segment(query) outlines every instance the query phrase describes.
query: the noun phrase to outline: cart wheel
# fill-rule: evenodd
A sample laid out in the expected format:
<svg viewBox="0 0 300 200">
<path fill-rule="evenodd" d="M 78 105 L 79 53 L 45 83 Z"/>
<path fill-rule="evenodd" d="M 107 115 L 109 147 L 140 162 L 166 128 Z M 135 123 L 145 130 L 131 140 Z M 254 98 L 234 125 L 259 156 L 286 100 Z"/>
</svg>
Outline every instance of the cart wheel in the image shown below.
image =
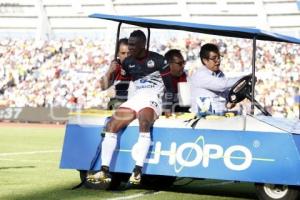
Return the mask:
<svg viewBox="0 0 300 200">
<path fill-rule="evenodd" d="M 255 186 L 257 195 L 259 200 L 295 200 L 298 198 L 299 194 L 299 188 L 298 188 L 294 186 L 283 185 L 267 184 L 256 183 Z"/>
<path fill-rule="evenodd" d="M 92 189 L 111 190 L 114 190 L 119 188 L 121 181 L 121 175 L 120 175 L 117 173 L 112 173 L 112 181 L 109 183 L 94 183 L 86 181 L 84 182 L 84 186 L 87 188 Z M 80 170 L 80 177 L 81 181 L 86 180 L 87 172 L 86 170 Z"/>
<path fill-rule="evenodd" d="M 176 177 L 171 176 L 153 175 L 143 175 L 141 184 L 147 187 L 158 189 L 165 189 L 170 187 L 171 186 L 172 186 L 176 179 Z"/>
</svg>

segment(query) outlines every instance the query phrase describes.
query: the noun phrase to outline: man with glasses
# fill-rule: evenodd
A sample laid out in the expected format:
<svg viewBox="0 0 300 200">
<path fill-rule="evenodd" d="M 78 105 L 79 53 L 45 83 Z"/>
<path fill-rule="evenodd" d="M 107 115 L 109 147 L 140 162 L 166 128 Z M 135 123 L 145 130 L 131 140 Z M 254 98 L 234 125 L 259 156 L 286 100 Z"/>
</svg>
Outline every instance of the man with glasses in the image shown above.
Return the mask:
<svg viewBox="0 0 300 200">
<path fill-rule="evenodd" d="M 181 106 L 179 105 L 178 94 L 177 96 L 178 90 L 178 83 L 183 82 L 187 82 L 187 77 L 185 72 L 184 71 L 185 61 L 183 55 L 182 55 L 180 50 L 176 49 L 171 49 L 165 54 L 165 58 L 169 64 L 173 87 L 175 95 L 174 96 L 172 103 L 173 103 L 172 107 L 172 112 L 165 112 L 164 113 L 166 117 L 170 117 L 172 113 L 170 113 L 173 112 L 173 113 L 182 112 L 189 112 L 189 107 Z"/>
<path fill-rule="evenodd" d="M 221 59 L 219 48 L 215 44 L 207 43 L 201 47 L 200 54 L 200 58 L 203 65 L 191 76 L 189 77 L 189 81 L 191 85 L 191 99 L 191 112 L 195 113 L 200 116 L 204 116 L 212 114 L 215 115 L 222 115 L 229 109 L 234 107 L 234 104 L 226 103 L 226 100 L 229 90 L 241 77 L 233 78 L 226 78 L 224 74 L 220 69 Z"/>
</svg>

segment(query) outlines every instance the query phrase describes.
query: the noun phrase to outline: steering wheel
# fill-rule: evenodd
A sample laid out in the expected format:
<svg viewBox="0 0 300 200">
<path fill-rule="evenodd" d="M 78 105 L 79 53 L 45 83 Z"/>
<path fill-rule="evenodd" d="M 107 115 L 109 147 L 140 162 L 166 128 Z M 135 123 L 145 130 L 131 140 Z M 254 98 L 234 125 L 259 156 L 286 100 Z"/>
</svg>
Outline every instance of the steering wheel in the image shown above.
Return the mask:
<svg viewBox="0 0 300 200">
<path fill-rule="evenodd" d="M 232 87 L 229 92 L 228 97 L 228 102 L 232 103 L 236 103 L 235 104 L 240 102 L 246 98 L 250 98 L 251 97 L 252 87 L 252 74 L 245 76 L 236 82 Z"/>
</svg>

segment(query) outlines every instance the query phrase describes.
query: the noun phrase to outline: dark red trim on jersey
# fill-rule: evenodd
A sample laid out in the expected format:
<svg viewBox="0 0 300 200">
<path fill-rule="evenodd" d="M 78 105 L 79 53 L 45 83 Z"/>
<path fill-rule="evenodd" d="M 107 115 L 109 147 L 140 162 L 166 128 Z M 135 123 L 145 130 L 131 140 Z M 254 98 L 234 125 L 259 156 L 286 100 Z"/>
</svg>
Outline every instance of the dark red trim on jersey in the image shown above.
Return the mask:
<svg viewBox="0 0 300 200">
<path fill-rule="evenodd" d="M 172 76 L 172 82 L 173 88 L 175 91 L 173 92 L 178 93 L 178 83 L 181 82 L 187 82 L 187 77 L 185 73 L 183 73 L 180 77 L 176 77 Z"/>
<path fill-rule="evenodd" d="M 131 81 L 131 77 L 129 76 L 124 76 L 121 74 L 122 66 L 120 65 L 118 65 L 114 72 L 114 78 L 115 80 L 126 81 Z"/>
<path fill-rule="evenodd" d="M 170 74 L 170 70 L 169 70 L 165 72 L 164 73 L 160 72 L 161 76 L 166 76 Z"/>
</svg>

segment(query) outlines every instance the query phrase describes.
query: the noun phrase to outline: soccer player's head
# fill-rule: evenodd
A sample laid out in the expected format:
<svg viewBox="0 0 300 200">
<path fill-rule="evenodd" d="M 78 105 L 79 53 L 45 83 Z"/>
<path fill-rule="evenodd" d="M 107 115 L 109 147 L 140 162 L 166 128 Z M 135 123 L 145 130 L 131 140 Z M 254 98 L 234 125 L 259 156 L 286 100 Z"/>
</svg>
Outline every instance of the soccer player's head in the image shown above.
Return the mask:
<svg viewBox="0 0 300 200">
<path fill-rule="evenodd" d="M 144 33 L 140 30 L 136 30 L 131 33 L 129 38 L 128 43 L 129 54 L 132 56 L 136 58 L 139 58 L 144 55 L 146 43 L 146 37 Z"/>
</svg>

